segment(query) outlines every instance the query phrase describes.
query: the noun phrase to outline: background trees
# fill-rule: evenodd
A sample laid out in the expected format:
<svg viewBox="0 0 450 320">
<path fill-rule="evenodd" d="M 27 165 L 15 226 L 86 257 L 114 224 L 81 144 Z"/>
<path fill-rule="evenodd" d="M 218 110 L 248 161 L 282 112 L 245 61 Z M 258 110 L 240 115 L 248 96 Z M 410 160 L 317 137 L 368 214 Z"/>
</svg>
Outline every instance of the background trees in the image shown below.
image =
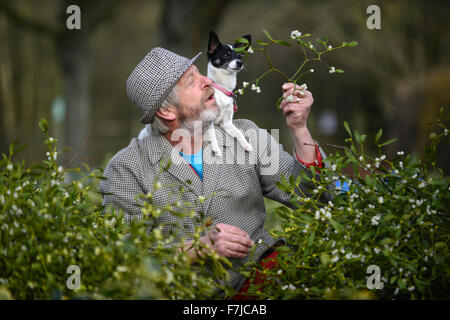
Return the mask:
<svg viewBox="0 0 450 320">
<path fill-rule="evenodd" d="M 0 151 L 5 153 L 12 140 L 30 144 L 26 155 L 31 162 L 39 157 L 37 122 L 42 116 L 49 119 L 61 146 L 72 150 L 63 161 L 67 163 L 81 147 L 80 158 L 89 157 L 91 166 L 101 165 L 107 153 L 114 153 L 125 146 L 140 130 L 138 109 L 126 98 L 125 81 L 139 60 L 154 46 L 163 46 L 189 57 L 206 49 L 208 31 L 215 30 L 224 41 L 231 42 L 237 37 L 250 33 L 255 40 L 264 38 L 261 28 L 267 28 L 275 38 L 288 38 L 291 30 L 298 29 L 318 37 L 327 36 L 333 44 L 356 39 L 360 45 L 354 49 L 337 53 L 329 62 L 345 70 L 344 74 L 330 76 L 326 71 L 318 71 L 304 79 L 316 98 L 309 125 L 316 139 L 322 143 L 340 143 L 345 135 L 341 124 L 346 119 L 360 131 L 374 135 L 378 128 L 383 128 L 386 137 L 399 137 L 398 143 L 392 145 L 390 151 L 402 150 L 418 154 L 423 149 L 429 129 L 428 125 L 441 106 L 449 106 L 450 72 L 446 24 L 449 6 L 442 1 L 393 1 L 381 4 L 381 30 L 370 30 L 366 28 L 368 2 L 335 2 L 328 0 L 316 2 L 285 0 L 275 2 L 266 0 L 230 1 L 171 0 L 167 1 L 121 0 L 86 1 L 28 0 L 15 1 L 0 0 Z M 280 128 L 280 141 L 290 150 L 291 140 L 283 118 L 275 109 L 275 102 L 280 93 L 281 77 L 273 75 L 261 83 L 262 93 L 239 97 L 239 110 L 235 117 L 249 118 L 264 128 Z M 287 49 L 270 52 L 276 64 L 288 71 L 294 68 L 300 57 L 296 51 Z M 251 55 L 239 77 L 240 81 L 252 79 L 265 70 L 263 57 Z M 68 30 L 65 25 L 67 5 L 77 3 L 82 10 L 82 28 L 78 31 Z M 449 171 L 449 153 L 440 155 L 441 166 Z M 198 66 L 206 74 L 206 56 L 199 60 Z M 339 125 L 334 129 L 333 120 Z"/>
</svg>

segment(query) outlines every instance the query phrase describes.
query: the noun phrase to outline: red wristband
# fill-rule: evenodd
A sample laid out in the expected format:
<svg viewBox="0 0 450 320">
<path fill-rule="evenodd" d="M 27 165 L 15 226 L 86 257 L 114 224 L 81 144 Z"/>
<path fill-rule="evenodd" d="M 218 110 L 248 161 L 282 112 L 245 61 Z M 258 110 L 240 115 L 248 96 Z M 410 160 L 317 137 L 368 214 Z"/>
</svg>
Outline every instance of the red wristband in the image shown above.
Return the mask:
<svg viewBox="0 0 450 320">
<path fill-rule="evenodd" d="M 311 165 L 314 166 L 318 167 L 323 168 L 322 156 L 321 155 L 318 147 L 316 143 L 315 145 L 316 151 L 316 156 L 317 160 L 312 161 L 314 162 L 308 163 L 307 163 L 301 160 L 300 159 L 296 153 L 297 160 L 301 163 L 308 167 L 308 169 Z"/>
</svg>

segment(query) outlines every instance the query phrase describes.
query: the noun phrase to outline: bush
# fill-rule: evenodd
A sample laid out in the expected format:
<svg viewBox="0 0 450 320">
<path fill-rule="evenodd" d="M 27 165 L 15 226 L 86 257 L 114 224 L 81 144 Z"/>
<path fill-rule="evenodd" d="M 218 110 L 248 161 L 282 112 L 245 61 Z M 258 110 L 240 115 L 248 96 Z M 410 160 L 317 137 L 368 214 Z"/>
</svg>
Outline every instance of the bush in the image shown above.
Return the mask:
<svg viewBox="0 0 450 320">
<path fill-rule="evenodd" d="M 343 153 L 337 152 L 326 159 L 328 166 L 313 178 L 315 189 L 303 198 L 294 194 L 300 179 L 284 178 L 277 186 L 292 195 L 291 201 L 299 206 L 295 211 L 283 206 L 275 209 L 282 225 L 272 230 L 273 236 L 286 238 L 290 246 L 279 247 L 280 270 L 263 270 L 256 264 L 246 264 L 240 272 L 254 279 L 257 270 L 268 276 L 263 286 L 251 285 L 248 294 L 271 299 L 376 298 L 388 299 L 395 298 L 448 298 L 446 287 L 449 281 L 448 254 L 449 215 L 449 180 L 435 164 L 438 141 L 448 137 L 448 129 L 439 121 L 443 133 L 431 135 L 432 142 L 424 161 L 400 153 L 390 161 L 381 153 L 381 147 L 389 143 L 379 143 L 381 130 L 374 139 L 380 151 L 375 159 L 364 153 L 365 136 L 345 126 L 349 134 L 348 147 L 338 147 Z M 122 214 L 98 204 L 95 187 L 102 176 L 101 170 L 65 169 L 57 165 L 57 140 L 47 135 L 47 123 L 42 120 L 39 125 L 46 135 L 47 159 L 40 164 L 27 167 L 24 162 L 14 163 L 13 158 L 23 147 L 11 146 L 9 156 L 3 154 L 0 163 L 0 296 L 4 298 L 25 299 L 77 299 L 84 298 L 143 299 L 202 299 L 220 297 L 219 288 L 231 297 L 232 290 L 213 279 L 226 279 L 228 260 L 205 248 L 199 237 L 210 225 L 203 217 L 198 218 L 201 226 L 189 237 L 193 239 L 192 250 L 204 253 L 195 265 L 181 243 L 175 240 L 177 234 L 165 235 L 161 231 L 165 226 L 157 222 L 162 210 L 168 210 L 180 219 L 196 216 L 190 208 L 190 204 L 176 201 L 161 208 L 152 203 L 153 193 L 138 196 L 142 202 L 143 220 L 126 225 Z M 332 202 L 322 204 L 317 201 L 327 185 L 337 182 L 349 184 L 349 192 L 338 188 Z M 74 265 L 81 269 L 80 289 L 69 290 L 70 275 L 67 268 Z M 354 167 L 355 177 L 351 178 L 341 172 L 348 164 Z M 369 266 L 376 266 L 381 271 L 379 288 L 373 273 Z M 82 177 L 74 181 L 67 181 L 66 174 L 73 170 Z M 155 227 L 149 233 L 146 228 L 149 223 Z M 161 170 L 167 170 L 169 165 L 160 164 Z M 376 288 L 371 291 L 366 288 L 373 283 Z M 156 178 L 155 190 L 161 186 Z M 361 169 L 369 174 L 361 176 Z M 309 179 L 305 174 L 301 179 Z M 183 192 L 181 184 L 178 191 Z"/>
<path fill-rule="evenodd" d="M 152 205 L 151 200 L 152 194 L 142 196 L 146 201 L 143 208 L 147 219 L 126 226 L 122 214 L 104 208 L 90 200 L 96 191 L 91 189 L 91 185 L 97 185 L 102 176 L 101 170 L 83 171 L 79 168 L 67 170 L 57 164 L 57 139 L 48 136 L 46 120 L 42 120 L 39 124 L 46 136 L 47 158 L 40 164 L 26 167 L 25 162 L 15 163 L 11 160 L 23 147 L 16 148 L 12 145 L 8 156 L 3 153 L 0 163 L 0 291 L 2 296 L 18 299 L 101 298 L 144 298 L 173 299 L 213 297 L 220 286 L 212 280 L 210 271 L 223 278 L 227 276 L 222 264 L 229 261 L 213 253 L 206 253 L 199 263 L 211 266 L 208 272 L 195 272 L 197 265 L 190 265 L 190 257 L 167 239 L 162 239 L 156 227 L 150 235 L 145 230 L 146 223 L 155 219 L 162 209 Z M 80 289 L 69 290 L 68 283 L 77 284 L 70 279 L 72 271 L 67 269 L 72 265 L 80 267 Z M 74 181 L 66 181 L 66 174 L 75 171 L 81 178 Z M 195 250 L 200 250 L 203 244 L 198 242 L 198 233 L 193 246 Z M 181 217 L 191 213 L 180 210 L 176 214 Z"/>
<path fill-rule="evenodd" d="M 381 153 L 381 148 L 392 142 L 380 143 L 381 129 L 375 137 L 375 143 L 379 149 L 379 154 L 374 158 L 364 152 L 365 135 L 359 134 L 356 130 L 352 133 L 346 122 L 345 126 L 349 135 L 347 147 L 334 146 L 341 150 L 325 159 L 328 166 L 311 180 L 305 175 L 296 180 L 292 176 L 279 182 L 279 188 L 292 195 L 291 200 L 298 207 L 294 211 L 282 206 L 275 210 L 281 220 L 281 231 L 273 230 L 273 236 L 286 238 L 290 246 L 279 247 L 279 269 L 263 270 L 257 264 L 248 264 L 245 270 L 255 269 L 266 276 L 268 280 L 262 286 L 254 284 L 249 288 L 249 295 L 273 299 L 375 298 L 386 299 L 449 299 L 447 286 L 450 280 L 448 245 L 450 230 L 448 208 L 450 204 L 450 179 L 435 167 L 436 147 L 439 141 L 446 139 L 448 144 L 448 129 L 438 118 L 437 123 L 444 132 L 431 134 L 431 144 L 424 161 L 400 152 L 391 160 Z M 336 183 L 341 185 L 348 184 L 348 191 L 336 187 L 336 195 L 332 201 L 324 205 L 317 201 L 327 185 Z M 301 179 L 314 182 L 315 189 L 303 198 L 294 193 Z M 354 170 L 354 177 L 343 174 L 342 169 L 350 165 Z M 374 270 L 377 266 L 380 271 L 380 283 L 376 286 Z M 368 173 L 364 178 L 360 171 Z"/>
</svg>

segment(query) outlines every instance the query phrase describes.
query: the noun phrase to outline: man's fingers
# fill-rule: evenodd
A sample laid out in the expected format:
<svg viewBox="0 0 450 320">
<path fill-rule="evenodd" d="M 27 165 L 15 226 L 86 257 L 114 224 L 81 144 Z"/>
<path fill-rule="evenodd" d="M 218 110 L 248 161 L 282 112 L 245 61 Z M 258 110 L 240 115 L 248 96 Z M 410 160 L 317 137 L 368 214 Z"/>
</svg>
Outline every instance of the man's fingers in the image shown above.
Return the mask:
<svg viewBox="0 0 450 320">
<path fill-rule="evenodd" d="M 232 242 L 231 242 L 227 244 L 227 248 L 232 251 L 237 252 L 244 254 L 246 254 L 249 252 L 249 248 L 246 246 L 242 245 L 238 243 Z"/>
<path fill-rule="evenodd" d="M 226 234 L 221 235 L 221 238 L 228 242 L 233 243 L 237 243 L 247 247 L 250 247 L 254 245 L 254 241 L 249 238 L 241 236 L 241 235 L 234 234 L 228 233 L 224 233 Z"/>
<path fill-rule="evenodd" d="M 294 112 L 294 109 L 292 104 L 288 104 L 284 109 L 283 107 L 283 113 L 286 117 L 287 116 L 291 113 Z"/>
<path fill-rule="evenodd" d="M 234 258 L 244 258 L 247 254 L 248 253 L 243 253 L 235 251 L 233 251 L 229 249 L 225 249 L 224 255 L 227 257 Z"/>
<path fill-rule="evenodd" d="M 216 227 L 217 227 L 221 230 L 231 233 L 243 236 L 244 237 L 250 238 L 248 234 L 244 231 L 234 226 L 226 224 L 219 223 Z"/>
</svg>

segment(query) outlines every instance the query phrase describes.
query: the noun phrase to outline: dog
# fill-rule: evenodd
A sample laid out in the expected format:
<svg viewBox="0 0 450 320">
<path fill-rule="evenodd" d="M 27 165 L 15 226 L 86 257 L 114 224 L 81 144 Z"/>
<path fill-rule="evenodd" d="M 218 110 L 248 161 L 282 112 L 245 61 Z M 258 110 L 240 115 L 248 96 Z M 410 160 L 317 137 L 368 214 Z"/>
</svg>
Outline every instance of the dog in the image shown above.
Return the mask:
<svg viewBox="0 0 450 320">
<path fill-rule="evenodd" d="M 233 50 L 246 45 L 238 42 L 233 45 L 222 44 L 214 31 L 210 31 L 207 52 L 208 63 L 207 68 L 207 76 L 214 82 L 215 98 L 219 109 L 219 113 L 215 120 L 205 132 L 205 139 L 211 142 L 211 149 L 217 156 L 221 157 L 222 153 L 217 141 L 214 128 L 214 124 L 220 126 L 229 135 L 236 139 L 239 143 L 246 151 L 251 152 L 253 148 L 250 143 L 246 140 L 242 132 L 237 129 L 232 123 L 234 112 L 235 101 L 233 91 L 236 87 L 237 73 L 243 69 L 242 56 L 244 55 Z M 145 137 L 151 132 L 150 123 L 139 133 L 138 140 Z M 248 40 L 248 48 L 251 42 L 251 35 L 246 35 L 242 37 Z"/>
<path fill-rule="evenodd" d="M 236 86 L 238 72 L 242 70 L 243 66 L 242 59 L 243 54 L 233 50 L 246 45 L 241 43 L 235 43 L 234 45 L 222 44 L 215 32 L 211 31 L 208 43 L 207 54 L 208 59 L 207 72 L 207 76 L 214 82 L 215 96 L 216 101 L 219 108 L 219 113 L 214 122 L 206 132 L 205 137 L 211 144 L 212 151 L 218 156 L 222 156 L 222 153 L 218 145 L 214 129 L 214 124 L 219 126 L 229 135 L 236 139 L 243 148 L 249 152 L 253 150 L 252 146 L 245 138 L 242 132 L 237 129 L 232 123 L 234 112 L 235 100 L 235 96 L 232 92 Z M 248 40 L 248 48 L 251 42 L 251 35 L 246 35 L 242 37 Z"/>
</svg>

